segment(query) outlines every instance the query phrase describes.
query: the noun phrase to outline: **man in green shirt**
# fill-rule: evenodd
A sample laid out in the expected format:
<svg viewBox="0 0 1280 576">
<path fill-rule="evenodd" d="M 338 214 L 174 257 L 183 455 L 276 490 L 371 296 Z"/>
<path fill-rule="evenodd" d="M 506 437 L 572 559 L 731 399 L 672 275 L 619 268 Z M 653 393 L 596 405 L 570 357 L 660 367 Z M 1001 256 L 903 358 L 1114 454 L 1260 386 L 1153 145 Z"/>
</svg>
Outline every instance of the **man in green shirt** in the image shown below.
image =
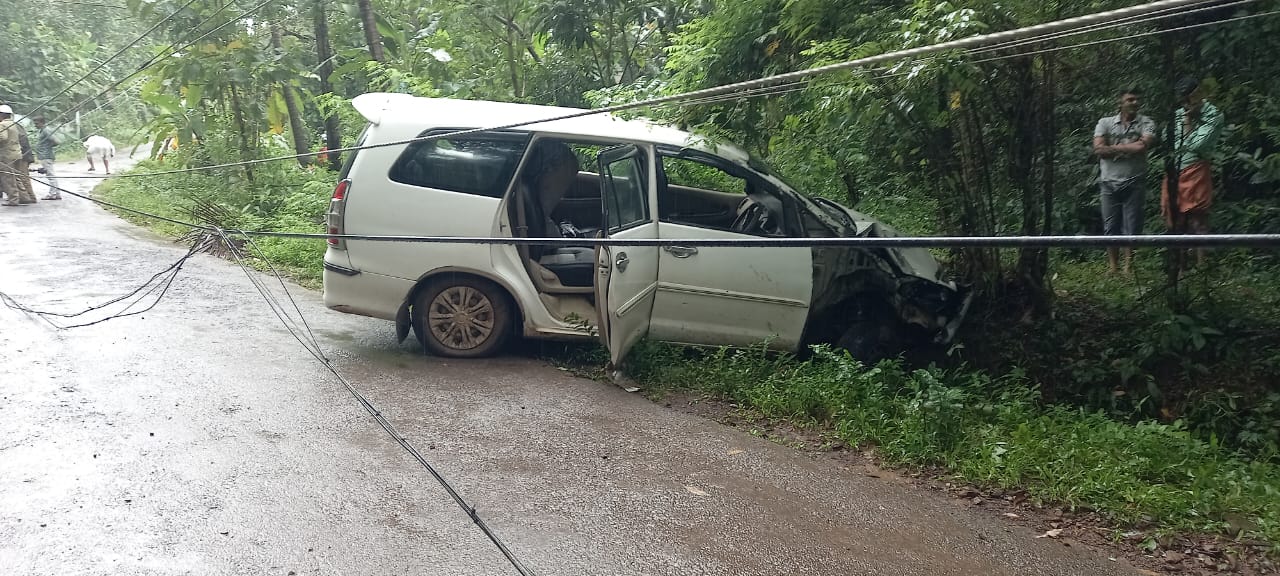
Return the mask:
<svg viewBox="0 0 1280 576">
<path fill-rule="evenodd" d="M 48 186 L 48 194 L 41 199 L 48 200 L 57 200 L 61 199 L 58 183 L 55 172 L 55 147 L 61 143 L 61 139 L 51 127 L 47 126 L 47 122 L 44 116 L 35 116 L 32 120 L 37 130 L 36 139 L 36 144 L 34 148 L 36 158 L 40 163 L 41 168 Z"/>
<path fill-rule="evenodd" d="M 1162 188 L 1162 211 L 1170 228 L 1175 232 L 1197 234 L 1209 234 L 1209 212 L 1213 197 L 1212 162 L 1224 124 L 1224 116 L 1218 108 L 1206 100 L 1203 88 L 1195 78 L 1184 78 L 1176 85 L 1176 93 L 1183 103 L 1174 116 L 1174 152 L 1179 171 L 1176 198 L 1170 198 L 1170 182 L 1166 179 Z M 1203 264 L 1204 249 L 1196 249 L 1197 264 Z"/>
</svg>

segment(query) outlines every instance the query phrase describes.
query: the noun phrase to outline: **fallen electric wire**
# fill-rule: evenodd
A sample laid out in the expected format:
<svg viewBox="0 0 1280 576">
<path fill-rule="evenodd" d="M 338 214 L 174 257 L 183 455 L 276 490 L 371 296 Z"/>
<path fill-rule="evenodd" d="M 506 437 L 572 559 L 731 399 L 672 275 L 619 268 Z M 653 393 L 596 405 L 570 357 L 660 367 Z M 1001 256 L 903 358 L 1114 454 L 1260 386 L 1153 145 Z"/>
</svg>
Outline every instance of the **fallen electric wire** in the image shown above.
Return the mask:
<svg viewBox="0 0 1280 576">
<path fill-rule="evenodd" d="M 143 314 L 155 308 L 164 298 L 183 267 L 191 257 L 207 250 L 219 242 L 218 237 L 204 231 L 195 239 L 188 250 L 181 258 L 153 276 L 141 285 L 125 294 L 87 308 L 79 312 L 60 312 L 33 308 L 23 304 L 7 293 L 0 291 L 0 300 L 8 307 L 39 318 L 58 330 L 66 330 L 97 325 L 114 319 Z M 103 310 L 124 302 L 123 308 L 94 320 L 69 324 L 62 324 L 53 319 L 75 319 L 96 311 Z M 151 299 L 143 308 L 134 308 Z"/>
<path fill-rule="evenodd" d="M 521 575 L 530 576 L 535 573 L 521 561 L 486 523 L 476 510 L 450 483 L 394 426 L 368 399 L 364 394 L 342 375 L 324 354 L 318 341 L 312 333 L 299 306 L 281 276 L 264 252 L 250 239 L 248 243 L 254 250 L 256 258 L 267 263 L 299 318 L 295 322 L 286 308 L 256 275 L 226 230 L 218 229 L 217 233 L 234 260 L 245 273 L 251 283 L 294 338 L 340 382 L 343 386 L 374 419 L 382 429 L 430 474 Z M 306 330 L 305 339 L 298 327 L 299 320 Z"/>
<path fill-rule="evenodd" d="M 211 244 L 221 244 L 236 263 L 245 273 L 251 283 L 292 336 L 333 375 L 389 435 L 432 476 L 522 576 L 531 576 L 536 574 L 522 562 L 485 522 L 478 512 L 448 481 L 349 380 L 342 375 L 325 355 L 309 324 L 278 270 L 252 237 L 246 236 L 246 242 L 253 250 L 255 258 L 267 264 L 271 273 L 279 283 L 297 316 L 296 321 L 267 285 L 256 276 L 236 242 L 228 235 L 228 231 L 217 227 L 180 221 L 129 208 L 57 187 L 60 192 L 106 206 L 124 210 L 139 215 L 185 226 L 201 232 L 189 251 L 177 263 L 158 274 L 145 285 L 133 291 L 130 295 L 140 292 L 158 278 L 166 278 L 142 295 L 143 299 L 160 287 L 162 293 L 144 310 L 116 314 L 93 322 L 72 326 L 54 326 L 60 329 L 75 328 L 99 323 L 114 318 L 142 313 L 154 307 L 164 295 L 182 265 L 192 256 L 209 248 Z M 1 291 L 0 297 L 7 306 L 38 316 L 53 324 L 48 316 L 73 317 L 85 312 L 67 315 L 36 310 L 20 304 Z M 126 295 L 85 311 L 86 312 L 126 299 Z"/>
</svg>

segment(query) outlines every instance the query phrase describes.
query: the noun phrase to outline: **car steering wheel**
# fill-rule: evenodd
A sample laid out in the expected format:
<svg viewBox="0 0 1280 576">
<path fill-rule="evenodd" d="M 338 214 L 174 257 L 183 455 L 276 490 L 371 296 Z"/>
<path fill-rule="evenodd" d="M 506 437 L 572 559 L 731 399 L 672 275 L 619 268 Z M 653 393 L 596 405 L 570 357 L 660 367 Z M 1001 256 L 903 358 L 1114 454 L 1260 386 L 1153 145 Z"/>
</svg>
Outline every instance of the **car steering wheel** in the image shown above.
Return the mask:
<svg viewBox="0 0 1280 576">
<path fill-rule="evenodd" d="M 731 227 L 732 231 L 745 234 L 773 236 L 777 234 L 777 225 L 768 210 L 762 205 L 746 197 L 739 207 L 738 213 Z"/>
</svg>

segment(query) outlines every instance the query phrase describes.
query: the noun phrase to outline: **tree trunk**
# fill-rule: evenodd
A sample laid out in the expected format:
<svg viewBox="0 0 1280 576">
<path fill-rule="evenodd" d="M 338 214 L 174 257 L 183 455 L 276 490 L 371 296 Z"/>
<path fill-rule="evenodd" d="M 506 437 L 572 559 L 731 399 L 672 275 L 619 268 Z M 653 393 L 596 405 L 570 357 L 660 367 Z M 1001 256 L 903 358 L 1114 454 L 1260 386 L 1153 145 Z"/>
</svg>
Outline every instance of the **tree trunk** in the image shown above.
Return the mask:
<svg viewBox="0 0 1280 576">
<path fill-rule="evenodd" d="M 1042 182 L 1043 220 L 1042 235 L 1053 235 L 1056 180 L 1056 149 L 1058 144 L 1056 122 L 1056 86 L 1057 80 L 1056 59 L 1052 56 L 1044 56 L 1045 71 L 1043 81 L 1044 106 L 1042 106 L 1043 132 L 1046 136 L 1042 162 Z M 1047 274 L 1048 249 L 1040 249 L 1041 276 Z"/>
<path fill-rule="evenodd" d="M 306 155 L 309 151 L 308 139 L 296 97 L 292 85 L 287 82 L 281 82 L 280 88 L 286 105 L 295 153 L 299 156 L 297 160 L 301 167 L 310 164 L 312 158 Z M 274 49 L 283 53 L 281 33 L 278 25 L 272 25 L 271 32 L 271 43 Z"/>
<path fill-rule="evenodd" d="M 848 206 L 852 207 L 856 207 L 861 200 L 862 196 L 858 183 L 857 174 L 853 168 L 842 165 L 840 171 L 840 177 L 845 189 Z"/>
<path fill-rule="evenodd" d="M 1021 234 L 1025 236 L 1041 235 L 1046 229 L 1042 226 L 1046 221 L 1043 180 L 1037 187 L 1035 158 L 1042 150 L 1046 158 L 1051 158 L 1054 136 L 1048 129 L 1052 124 L 1054 99 L 1052 81 L 1051 64 L 1046 60 L 1041 60 L 1042 77 L 1037 81 L 1034 60 L 1026 59 L 1011 66 L 1016 88 L 1014 99 L 1014 117 L 1010 142 L 1010 181 L 1020 193 L 1022 211 Z M 1018 263 L 1013 281 L 1022 300 L 1027 318 L 1049 314 L 1050 294 L 1044 281 L 1047 270 L 1047 253 L 1043 247 L 1024 247 L 1019 249 Z"/>
<path fill-rule="evenodd" d="M 1041 163 L 1038 203 L 1033 185 L 1024 191 L 1024 215 L 1023 232 L 1027 235 L 1046 235 L 1051 233 L 1054 188 L 1056 184 L 1056 130 L 1055 113 L 1056 95 L 1054 61 L 1052 56 L 1041 56 L 1042 74 L 1039 83 L 1040 93 L 1033 120 L 1028 126 L 1039 136 L 1035 140 L 1040 149 Z M 1042 247 L 1020 249 L 1017 280 L 1027 299 L 1027 314 L 1041 317 L 1048 316 L 1052 309 L 1052 288 L 1046 280 L 1048 273 L 1048 250 Z"/>
<path fill-rule="evenodd" d="M 330 79 L 334 71 L 333 54 L 330 44 L 325 7 L 325 0 L 315 0 L 313 7 L 313 25 L 316 44 L 317 56 L 319 62 L 320 94 L 331 94 L 333 90 Z M 330 150 L 335 150 L 341 148 L 341 137 L 339 120 L 336 115 L 331 113 L 325 117 L 326 147 Z M 337 170 L 341 165 L 340 153 L 328 152 L 327 157 L 330 168 Z"/>
<path fill-rule="evenodd" d="M 930 164 L 937 166 L 941 181 L 950 185 L 938 189 L 944 194 L 939 205 L 950 220 L 959 217 L 959 234 L 967 236 L 989 236 L 995 233 L 993 204 L 994 190 L 991 183 L 990 168 L 993 164 L 986 155 L 987 147 L 983 133 L 983 123 L 977 111 L 957 92 L 948 95 L 943 92 L 939 96 L 950 111 L 949 128 L 938 129 L 937 141 L 945 143 L 945 151 L 934 152 Z M 1002 272 L 998 249 L 969 246 L 960 250 L 966 267 L 965 276 L 973 281 L 980 292 L 993 298 L 997 292 Z M 952 231 L 957 227 L 954 223 L 946 227 Z"/>
<path fill-rule="evenodd" d="M 518 59 L 520 55 L 520 51 L 516 48 L 517 37 L 514 31 L 509 26 L 506 30 L 506 46 L 505 44 L 506 57 L 512 86 L 513 96 L 520 99 L 523 95 L 523 90 L 520 79 Z"/>
<path fill-rule="evenodd" d="M 1168 100 L 1171 114 L 1168 121 L 1166 134 L 1163 145 L 1165 151 L 1164 178 L 1168 183 L 1169 214 L 1178 214 L 1179 205 L 1178 170 L 1176 155 L 1175 129 L 1176 113 L 1179 104 L 1175 89 L 1177 82 L 1177 75 L 1175 61 L 1175 46 L 1176 38 L 1166 33 L 1162 38 L 1164 57 L 1164 70 L 1170 95 Z M 1183 309 L 1178 290 L 1179 276 L 1182 268 L 1185 252 L 1183 248 L 1172 246 L 1166 249 L 1166 302 L 1173 311 Z M 1167 231 L 1171 234 L 1183 234 L 1182 230 L 1175 226 Z M 1178 224 L 1180 219 L 1174 218 L 1173 223 Z"/>
<path fill-rule="evenodd" d="M 246 162 L 250 160 L 254 157 L 251 140 L 239 92 L 233 84 L 230 89 L 233 117 L 236 124 L 241 145 L 240 156 L 242 162 Z M 244 168 L 246 177 L 251 183 L 254 179 L 254 173 L 251 165 L 245 165 Z"/>
<path fill-rule="evenodd" d="M 361 16 L 362 25 L 367 45 L 372 59 L 378 62 L 384 62 L 386 59 L 383 50 L 381 35 L 377 28 L 376 15 L 371 0 L 358 0 L 357 2 L 359 11 Z"/>
</svg>

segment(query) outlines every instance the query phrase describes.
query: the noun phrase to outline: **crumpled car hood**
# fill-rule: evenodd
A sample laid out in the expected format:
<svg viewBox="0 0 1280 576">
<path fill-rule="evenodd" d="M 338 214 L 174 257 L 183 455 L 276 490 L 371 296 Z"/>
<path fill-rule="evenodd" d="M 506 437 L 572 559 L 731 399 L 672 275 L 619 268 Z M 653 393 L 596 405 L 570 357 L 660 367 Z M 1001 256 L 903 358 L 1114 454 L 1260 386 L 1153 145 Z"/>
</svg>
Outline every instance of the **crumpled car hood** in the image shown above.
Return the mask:
<svg viewBox="0 0 1280 576">
<path fill-rule="evenodd" d="M 942 271 L 942 266 L 932 254 L 925 248 L 910 247 L 899 247 L 886 251 L 905 273 L 945 285 L 954 289 L 955 283 L 941 279 Z M 859 237 L 897 237 L 901 235 L 896 229 L 868 215 L 846 207 L 847 211 L 856 223 Z"/>
</svg>

